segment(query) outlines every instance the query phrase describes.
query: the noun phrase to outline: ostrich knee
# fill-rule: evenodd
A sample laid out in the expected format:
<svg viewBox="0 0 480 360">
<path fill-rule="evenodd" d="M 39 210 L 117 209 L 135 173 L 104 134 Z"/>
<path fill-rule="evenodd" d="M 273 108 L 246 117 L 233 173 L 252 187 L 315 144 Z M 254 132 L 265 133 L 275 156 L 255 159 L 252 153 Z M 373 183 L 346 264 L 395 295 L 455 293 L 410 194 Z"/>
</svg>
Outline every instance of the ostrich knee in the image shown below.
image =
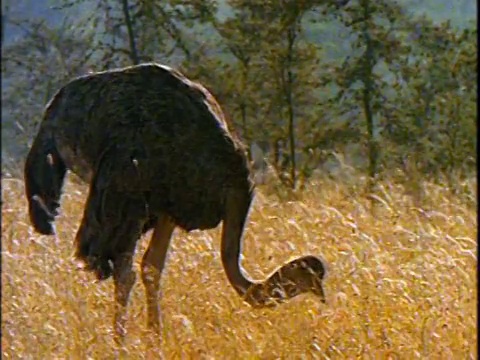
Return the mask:
<svg viewBox="0 0 480 360">
<path fill-rule="evenodd" d="M 164 267 L 168 250 L 175 224 L 165 215 L 160 215 L 154 229 L 150 243 L 142 260 L 141 269 L 142 280 L 145 288 L 147 305 L 147 327 L 157 332 L 160 326 L 159 296 L 161 275 Z"/>
<path fill-rule="evenodd" d="M 146 295 L 147 309 L 147 327 L 154 330 L 154 331 L 158 331 L 160 326 L 159 319 L 160 321 L 159 301 L 160 281 L 161 275 L 158 269 L 156 269 L 153 265 L 148 263 L 147 261 L 143 261 L 141 268 L 141 275 L 143 284 L 145 288 Z"/>
</svg>

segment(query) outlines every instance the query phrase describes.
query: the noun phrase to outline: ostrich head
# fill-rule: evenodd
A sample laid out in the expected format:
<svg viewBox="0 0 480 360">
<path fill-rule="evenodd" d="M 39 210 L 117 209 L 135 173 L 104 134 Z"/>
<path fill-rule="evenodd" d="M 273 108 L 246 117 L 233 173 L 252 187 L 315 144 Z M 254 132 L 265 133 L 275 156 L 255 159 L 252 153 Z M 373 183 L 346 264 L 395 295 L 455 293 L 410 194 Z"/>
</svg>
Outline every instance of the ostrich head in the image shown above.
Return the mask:
<svg viewBox="0 0 480 360">
<path fill-rule="evenodd" d="M 262 307 L 273 307 L 303 293 L 312 293 L 318 296 L 323 303 L 326 301 L 322 283 L 324 277 L 326 273 L 326 268 L 323 261 L 317 257 L 309 255 L 293 260 L 282 266 L 277 270 L 263 282 L 252 284 L 246 293 L 244 298 L 251 306 L 259 308 Z"/>
</svg>

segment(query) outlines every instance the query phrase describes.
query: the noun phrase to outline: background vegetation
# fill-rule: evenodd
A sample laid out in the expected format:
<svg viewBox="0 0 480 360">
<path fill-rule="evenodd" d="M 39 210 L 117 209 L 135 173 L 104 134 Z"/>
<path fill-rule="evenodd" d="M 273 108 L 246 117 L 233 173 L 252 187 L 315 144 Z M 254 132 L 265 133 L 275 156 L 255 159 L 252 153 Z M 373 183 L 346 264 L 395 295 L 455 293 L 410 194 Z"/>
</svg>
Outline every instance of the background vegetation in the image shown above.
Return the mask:
<svg viewBox="0 0 480 360">
<path fill-rule="evenodd" d="M 83 73 L 155 60 L 181 69 L 188 76 L 205 84 L 218 98 L 243 140 L 250 146 L 255 171 L 271 175 L 259 191 L 245 241 L 245 266 L 258 279 L 283 260 L 311 252 L 322 254 L 332 268 L 328 281 L 329 303 L 326 307 L 304 297 L 273 311 L 257 312 L 243 305 L 228 286 L 218 260 L 218 230 L 178 236 L 163 282 L 164 334 L 159 340 L 144 330 L 142 289 L 137 286 L 130 317 L 130 338 L 128 346 L 132 358 L 224 357 L 293 358 L 476 358 L 475 306 L 476 224 L 477 37 L 476 4 L 473 0 L 351 0 L 344 6 L 338 0 L 266 1 L 230 0 L 59 0 L 47 2 L 2 1 L 2 352 L 6 358 L 37 358 L 52 353 L 59 358 L 110 358 L 111 284 L 93 284 L 70 263 L 71 244 L 81 215 L 85 190 L 84 185 L 68 185 L 58 225 L 58 241 L 35 235 L 27 224 L 21 179 L 22 162 L 39 123 L 44 105 L 61 84 Z"/>
<path fill-rule="evenodd" d="M 3 2 L 6 41 L 2 43 L 2 97 L 3 171 L 18 168 L 38 125 L 44 105 L 57 88 L 73 77 L 84 73 L 148 61 L 156 61 L 180 68 L 189 76 L 206 84 L 222 103 L 245 142 L 261 147 L 284 184 L 294 188 L 303 183 L 317 170 L 328 171 L 339 168 L 339 158 L 373 180 L 400 168 L 431 177 L 455 174 L 466 176 L 476 168 L 476 42 L 475 1 L 434 1 L 352 0 L 344 7 L 339 8 L 340 0 L 268 1 L 260 3 L 254 1 L 172 0 L 168 1 L 130 0 L 56 0 L 47 14 L 37 18 L 26 15 L 25 2 Z M 40 15 L 39 3 L 31 4 Z"/>
</svg>

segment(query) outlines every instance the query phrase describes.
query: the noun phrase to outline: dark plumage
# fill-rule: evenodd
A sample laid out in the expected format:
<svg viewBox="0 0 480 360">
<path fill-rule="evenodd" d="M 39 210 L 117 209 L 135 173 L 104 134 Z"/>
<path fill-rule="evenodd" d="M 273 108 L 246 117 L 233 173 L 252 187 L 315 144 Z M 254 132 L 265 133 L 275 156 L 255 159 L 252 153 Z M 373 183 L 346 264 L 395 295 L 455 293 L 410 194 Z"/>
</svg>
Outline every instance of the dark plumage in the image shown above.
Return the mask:
<svg viewBox="0 0 480 360">
<path fill-rule="evenodd" d="M 273 274 L 268 283 L 255 283 L 244 277 L 239 262 L 241 236 L 253 195 L 253 186 L 244 147 L 229 129 L 222 110 L 212 95 L 202 86 L 191 81 L 175 70 L 156 64 L 144 64 L 79 77 L 62 87 L 47 105 L 42 123 L 27 158 L 25 169 L 26 192 L 29 203 L 30 220 L 37 232 L 48 235 L 53 234 L 52 223 L 57 212 L 66 170 L 69 169 L 91 184 L 82 221 L 76 237 L 76 255 L 100 280 L 114 275 L 117 301 L 125 307 L 134 278 L 131 268 L 131 261 L 139 235 L 155 228 L 151 242 L 142 262 L 142 278 L 147 290 L 147 299 L 149 303 L 149 324 L 156 327 L 158 314 L 156 293 L 173 229 L 177 226 L 187 230 L 215 228 L 223 219 L 222 259 L 228 278 L 238 293 L 253 305 L 266 304 L 266 298 L 281 300 L 309 291 L 319 294 L 316 287 L 325 275 L 322 260 L 310 256 L 295 260 L 282 270 L 298 288 L 280 296 L 273 290 L 279 283 L 279 275 Z M 292 271 L 292 265 L 309 264 L 313 271 Z"/>
</svg>

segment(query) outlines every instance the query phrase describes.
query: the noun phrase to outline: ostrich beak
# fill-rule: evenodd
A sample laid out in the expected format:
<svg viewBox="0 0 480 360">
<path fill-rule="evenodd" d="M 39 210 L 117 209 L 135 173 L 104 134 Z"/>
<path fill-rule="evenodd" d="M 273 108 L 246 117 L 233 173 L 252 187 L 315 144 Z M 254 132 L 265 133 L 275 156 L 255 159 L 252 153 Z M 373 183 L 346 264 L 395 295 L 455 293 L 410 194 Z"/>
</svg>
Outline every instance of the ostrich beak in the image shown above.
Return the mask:
<svg viewBox="0 0 480 360">
<path fill-rule="evenodd" d="M 326 299 L 325 294 L 321 280 L 317 279 L 314 279 L 314 283 L 313 292 L 315 295 L 319 296 L 321 302 L 325 304 L 326 304 Z"/>
<path fill-rule="evenodd" d="M 323 288 L 320 295 L 319 294 L 320 298 L 320 301 L 324 304 L 326 304 L 326 300 L 325 295 L 323 292 Z"/>
</svg>

